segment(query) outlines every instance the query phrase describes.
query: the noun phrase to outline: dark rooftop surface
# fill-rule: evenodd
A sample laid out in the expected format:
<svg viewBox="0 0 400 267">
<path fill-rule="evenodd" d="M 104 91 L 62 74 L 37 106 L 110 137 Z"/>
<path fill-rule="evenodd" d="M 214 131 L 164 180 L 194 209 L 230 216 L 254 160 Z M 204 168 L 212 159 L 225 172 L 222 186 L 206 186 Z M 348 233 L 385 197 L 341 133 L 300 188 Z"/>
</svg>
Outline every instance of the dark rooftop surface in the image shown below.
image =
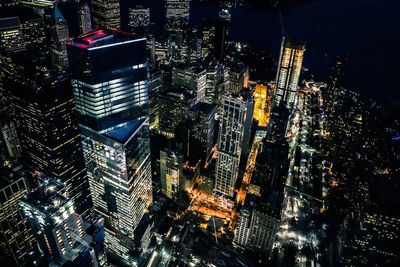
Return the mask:
<svg viewBox="0 0 400 267">
<path fill-rule="evenodd" d="M 128 122 L 105 133 L 103 134 L 106 136 L 118 142 L 122 143 L 122 144 L 126 142 L 139 127 L 142 123 L 143 123 L 144 119 L 137 119 Z"/>
<path fill-rule="evenodd" d="M 69 41 L 68 44 L 81 48 L 86 49 L 90 49 L 114 44 L 124 42 L 133 42 L 138 41 L 144 39 L 132 34 L 118 31 L 114 30 L 104 29 L 99 29 L 83 34 Z"/>
</svg>

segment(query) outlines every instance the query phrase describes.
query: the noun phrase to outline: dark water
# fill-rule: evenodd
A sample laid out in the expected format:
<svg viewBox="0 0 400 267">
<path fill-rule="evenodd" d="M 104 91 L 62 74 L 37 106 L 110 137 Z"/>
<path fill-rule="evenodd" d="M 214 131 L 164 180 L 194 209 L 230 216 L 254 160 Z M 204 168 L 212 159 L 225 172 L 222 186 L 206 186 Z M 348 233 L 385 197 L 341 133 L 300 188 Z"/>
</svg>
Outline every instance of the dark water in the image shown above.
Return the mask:
<svg viewBox="0 0 400 267">
<path fill-rule="evenodd" d="M 346 73 L 346 79 L 350 88 L 372 94 L 395 106 L 400 107 L 400 52 L 398 48 L 400 44 L 400 0 L 317 0 L 296 6 L 282 12 L 283 23 L 286 34 L 293 39 L 307 42 L 307 49 L 304 60 L 304 64 L 315 76 L 317 80 L 325 80 L 330 64 L 337 55 L 347 54 L 349 58 Z M 265 50 L 278 54 L 282 33 L 279 12 L 270 10 L 260 10 L 244 7 L 231 9 L 232 18 L 230 39 L 234 41 L 241 41 Z M 216 6 L 205 5 L 197 2 L 191 2 L 191 23 L 200 24 L 203 17 L 217 15 L 220 8 Z M 162 23 L 164 14 L 164 0 L 148 0 L 142 2 L 151 8 L 151 20 L 156 23 Z M 133 3 L 138 1 L 132 1 L 124 0 Z"/>
<path fill-rule="evenodd" d="M 304 65 L 316 74 L 316 79 L 326 80 L 329 65 L 337 55 L 349 54 L 349 60 L 346 72 L 346 78 L 348 85 L 357 90 L 367 91 L 384 99 L 392 104 L 399 105 L 400 95 L 400 50 L 397 49 L 400 44 L 400 1 L 396 0 L 316 0 L 316 1 L 297 6 L 282 12 L 283 23 L 286 34 L 293 39 L 301 40 L 307 42 L 307 49 L 304 60 Z M 242 7 L 231 10 L 232 19 L 231 40 L 245 42 L 268 51 L 279 53 L 279 47 L 282 34 L 279 12 L 267 10 L 258 10 Z M 197 3 L 192 3 L 191 20 L 197 24 L 205 14 L 217 14 L 219 7 L 206 7 Z"/>
</svg>

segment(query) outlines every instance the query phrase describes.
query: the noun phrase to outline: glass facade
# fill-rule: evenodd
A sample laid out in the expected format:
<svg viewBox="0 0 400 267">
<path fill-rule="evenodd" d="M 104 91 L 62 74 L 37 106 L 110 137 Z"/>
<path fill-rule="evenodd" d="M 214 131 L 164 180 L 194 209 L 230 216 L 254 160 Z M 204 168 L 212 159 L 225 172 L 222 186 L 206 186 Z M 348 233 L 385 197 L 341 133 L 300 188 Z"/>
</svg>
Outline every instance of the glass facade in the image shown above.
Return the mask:
<svg viewBox="0 0 400 267">
<path fill-rule="evenodd" d="M 142 220 L 152 202 L 151 167 L 149 129 L 149 106 L 147 76 L 146 49 L 146 39 L 111 30 L 97 30 L 80 36 L 72 40 L 67 44 L 70 57 L 74 97 L 80 120 L 82 142 L 96 217 L 104 218 L 106 231 L 106 248 L 109 253 L 120 258 L 126 263 L 132 263 L 131 253 L 135 248 L 135 230 Z"/>
<path fill-rule="evenodd" d="M 297 88 L 301 71 L 304 52 L 305 52 L 305 44 L 298 44 L 288 41 L 284 37 L 282 41 L 281 52 L 279 62 L 279 68 L 277 74 L 276 81 L 276 85 L 274 99 L 274 105 L 279 106 L 281 102 L 283 103 L 288 110 L 290 110 L 293 108 L 293 104 L 295 100 Z"/>
<path fill-rule="evenodd" d="M 246 116 L 247 106 L 246 102 L 240 98 L 238 98 L 227 96 L 223 96 L 222 101 L 222 115 L 220 121 L 220 127 L 218 139 L 218 157 L 216 167 L 216 178 L 214 191 L 228 196 L 233 197 L 234 192 L 234 188 L 238 174 L 238 171 L 244 133 L 244 125 Z"/>
</svg>

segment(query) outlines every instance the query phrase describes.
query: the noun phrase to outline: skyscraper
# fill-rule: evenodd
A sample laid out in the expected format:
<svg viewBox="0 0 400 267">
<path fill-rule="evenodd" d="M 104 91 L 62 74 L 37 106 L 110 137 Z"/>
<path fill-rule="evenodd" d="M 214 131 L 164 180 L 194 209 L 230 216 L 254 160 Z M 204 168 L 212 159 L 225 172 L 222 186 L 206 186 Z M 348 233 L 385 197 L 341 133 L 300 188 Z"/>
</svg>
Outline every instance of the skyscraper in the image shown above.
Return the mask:
<svg viewBox="0 0 400 267">
<path fill-rule="evenodd" d="M 288 110 L 292 110 L 295 99 L 298 84 L 302 66 L 303 57 L 305 50 L 305 45 L 288 40 L 284 36 L 283 38 L 281 48 L 280 56 L 278 65 L 278 69 L 276 77 L 276 85 L 274 97 L 274 106 L 278 106 L 282 103 Z"/>
<path fill-rule="evenodd" d="M 10 55 L 21 52 L 26 50 L 25 46 L 24 39 L 22 34 L 20 22 L 18 17 L 10 17 L 8 18 L 0 18 L 0 51 L 6 55 Z"/>
<path fill-rule="evenodd" d="M 0 130 L 2 135 L 2 139 L 4 140 L 8 153 L 9 156 L 14 159 L 17 159 L 21 157 L 21 146 L 17 133 L 16 128 L 12 120 L 6 120 L 0 123 Z"/>
<path fill-rule="evenodd" d="M 196 102 L 204 102 L 206 93 L 206 69 L 200 66 L 196 65 L 191 65 L 187 66 L 183 65 L 183 66 L 174 67 L 172 72 L 172 85 L 179 85 L 184 86 L 191 90 L 193 90 L 196 96 Z"/>
<path fill-rule="evenodd" d="M 216 166 L 214 191 L 218 194 L 222 194 L 229 197 L 233 197 L 235 184 L 238 176 L 240 158 L 242 149 L 244 133 L 245 133 L 244 125 L 248 116 L 247 112 L 250 102 L 242 97 L 227 96 L 226 95 L 222 97 L 222 114 L 220 120 L 218 143 L 218 157 Z"/>
<path fill-rule="evenodd" d="M 28 191 L 27 183 L 25 177 L 7 168 L 0 168 L 0 244 L 2 252 L 2 263 L 4 263 L 5 258 L 9 258 L 10 262 L 6 266 L 21 266 L 27 262 L 28 254 L 35 246 L 35 240 L 29 226 L 26 218 L 24 218 L 18 204 L 20 200 Z"/>
<path fill-rule="evenodd" d="M 182 30 L 182 27 L 188 25 L 189 21 L 189 17 L 190 1 L 188 0 L 166 0 L 165 8 L 166 10 L 166 29 L 175 31 Z"/>
<path fill-rule="evenodd" d="M 82 219 L 75 211 L 74 204 L 72 200 L 68 198 L 64 185 L 54 180 L 46 179 L 36 189 L 32 191 L 25 197 L 21 199 L 20 205 L 34 232 L 40 247 L 46 256 L 56 257 L 63 256 L 72 248 L 77 238 L 82 238 L 84 233 L 82 225 Z"/>
<path fill-rule="evenodd" d="M 110 254 L 125 262 L 132 264 L 135 240 L 140 237 L 134 234 L 136 228 L 140 223 L 152 201 L 151 171 L 150 160 L 148 98 L 146 50 L 146 39 L 129 34 L 112 30 L 96 30 L 80 36 L 69 41 L 67 45 L 72 75 L 72 82 L 75 101 L 80 123 L 82 142 L 96 216 L 105 218 L 106 238 L 106 248 Z"/>
<path fill-rule="evenodd" d="M 93 28 L 104 27 L 114 29 L 119 29 L 121 24 L 120 11 L 120 0 L 92 0 L 91 3 Z"/>
<path fill-rule="evenodd" d="M 84 34 L 92 30 L 91 14 L 89 6 L 87 2 L 82 2 L 81 4 L 80 2 L 78 14 L 79 16 L 79 21 L 80 33 Z"/>
<path fill-rule="evenodd" d="M 173 151 L 168 149 L 160 150 L 160 168 L 161 188 L 162 192 L 169 198 L 174 200 L 178 200 L 180 191 L 182 175 L 183 175 L 183 157 Z"/>
<path fill-rule="evenodd" d="M 69 38 L 69 32 L 67 23 L 59 9 L 57 5 L 58 4 L 54 4 L 53 10 L 51 16 L 50 34 L 51 48 L 51 55 L 53 67 L 57 69 L 57 70 L 61 70 L 68 67 L 68 59 L 66 47 L 66 43 Z"/>
<path fill-rule="evenodd" d="M 77 212 L 85 217 L 90 215 L 91 202 L 89 188 L 80 140 L 79 128 L 76 120 L 70 80 L 68 76 L 50 72 L 42 62 L 35 57 L 31 58 L 26 54 L 19 59 L 15 58 L 15 63 L 7 65 L 6 73 L 3 79 L 3 85 L 5 89 L 10 111 L 17 130 L 22 149 L 22 160 L 30 171 L 39 171 L 66 183 L 69 196 L 76 202 Z"/>
<path fill-rule="evenodd" d="M 133 8 L 129 8 L 129 21 L 128 25 L 130 26 L 131 30 L 135 32 L 139 30 L 139 31 L 143 30 L 150 25 L 150 8 L 146 8 L 142 6 L 139 5 Z"/>
</svg>

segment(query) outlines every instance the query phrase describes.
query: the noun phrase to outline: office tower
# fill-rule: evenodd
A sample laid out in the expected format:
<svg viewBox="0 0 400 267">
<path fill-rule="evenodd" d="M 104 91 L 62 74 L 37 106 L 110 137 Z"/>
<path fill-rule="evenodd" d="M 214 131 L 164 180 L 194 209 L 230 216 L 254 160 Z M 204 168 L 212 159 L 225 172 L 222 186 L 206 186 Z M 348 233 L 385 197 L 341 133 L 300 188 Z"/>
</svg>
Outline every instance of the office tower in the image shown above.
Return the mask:
<svg viewBox="0 0 400 267">
<path fill-rule="evenodd" d="M 6 146 L 8 153 L 9 157 L 13 159 L 19 159 L 21 156 L 21 146 L 17 133 L 16 128 L 12 120 L 2 120 L 0 124 L 0 128 L 2 136 L 2 138 Z"/>
<path fill-rule="evenodd" d="M 189 111 L 196 103 L 196 95 L 192 91 L 188 91 L 186 87 L 175 86 L 165 91 L 160 94 L 159 99 L 159 132 L 169 138 L 173 138 L 175 136 L 175 132 L 179 124 L 189 118 Z"/>
<path fill-rule="evenodd" d="M 64 256 L 68 251 L 72 249 L 77 238 L 82 238 L 83 234 L 82 219 L 75 211 L 73 201 L 67 197 L 67 193 L 63 184 L 51 179 L 46 179 L 37 188 L 30 192 L 20 201 L 20 205 L 26 218 L 29 222 L 41 249 L 46 256 L 53 257 Z"/>
<path fill-rule="evenodd" d="M 137 6 L 133 8 L 129 8 L 129 20 L 128 24 L 132 32 L 133 31 L 141 31 L 143 30 L 150 25 L 150 9 L 142 6 Z"/>
<path fill-rule="evenodd" d="M 97 28 L 102 27 L 113 29 L 119 29 L 121 24 L 120 13 L 120 0 L 91 0 L 91 6 L 92 16 L 93 28 Z"/>
<path fill-rule="evenodd" d="M 11 55 L 22 52 L 26 50 L 25 45 L 24 39 L 22 34 L 20 22 L 18 17 L 9 17 L 7 18 L 0 18 L 0 51 L 2 54 L 10 56 Z"/>
<path fill-rule="evenodd" d="M 247 65 L 236 59 L 233 59 L 225 63 L 225 65 L 228 69 L 228 82 L 226 88 L 227 91 L 234 94 L 237 94 L 241 92 L 243 88 L 247 88 L 248 87 L 249 75 L 249 68 Z"/>
<path fill-rule="evenodd" d="M 228 69 L 224 68 L 222 64 L 212 62 L 207 68 L 206 77 L 206 91 L 205 102 L 211 104 L 219 106 L 221 102 L 222 93 L 224 92 L 227 82 L 225 82 L 225 76 L 228 77 Z"/>
<path fill-rule="evenodd" d="M 268 110 L 269 104 L 267 104 L 267 95 L 268 91 L 266 85 L 258 84 L 257 84 L 253 93 L 255 105 L 254 109 L 253 118 L 258 121 L 258 126 L 265 127 L 267 126 L 269 118 L 269 114 Z"/>
<path fill-rule="evenodd" d="M 228 10 L 226 9 L 222 9 L 219 13 L 218 20 L 217 18 L 215 29 L 215 39 L 214 50 L 214 54 L 218 60 L 222 61 L 224 58 L 225 51 L 227 44 L 227 39 L 229 31 L 231 16 Z"/>
<path fill-rule="evenodd" d="M 149 123 L 150 129 L 158 129 L 159 127 L 159 96 L 160 94 L 163 90 L 163 75 L 161 71 L 156 69 L 155 69 L 149 72 L 148 85 L 149 83 Z"/>
<path fill-rule="evenodd" d="M 51 50 L 51 54 L 52 64 L 54 68 L 60 71 L 68 67 L 68 57 L 66 47 L 66 43 L 69 38 L 69 32 L 67 23 L 63 16 L 58 8 L 57 4 L 54 5 L 51 16 L 50 34 Z"/>
<path fill-rule="evenodd" d="M 278 65 L 278 69 L 276 77 L 275 91 L 274 98 L 274 105 L 278 106 L 282 103 L 290 111 L 293 107 L 302 66 L 303 57 L 305 50 L 305 45 L 288 40 L 284 36 L 283 38 L 281 48 L 280 56 Z"/>
<path fill-rule="evenodd" d="M 238 222 L 234 237 L 234 244 L 242 248 L 269 254 L 272 252 L 272 246 L 275 240 L 276 233 L 278 232 L 280 225 L 282 205 L 284 197 L 284 186 L 287 176 L 288 162 L 287 158 L 288 150 L 287 144 L 278 142 L 273 144 L 265 142 L 261 144 L 255 167 L 251 181 L 248 187 L 248 192 L 242 209 L 239 214 Z"/>
<path fill-rule="evenodd" d="M 27 50 L 32 51 L 37 51 L 39 54 L 44 55 L 48 54 L 48 44 L 46 34 L 45 26 L 43 18 L 38 15 L 32 11 L 31 13 L 31 17 L 25 18 L 20 16 L 21 22 L 21 28 Z"/>
<path fill-rule="evenodd" d="M 200 102 L 195 105 L 191 110 L 193 118 L 194 126 L 192 132 L 192 138 L 196 139 L 200 144 L 202 149 L 205 153 L 205 159 L 211 154 L 214 142 L 215 120 L 216 106 L 206 103 Z M 200 150 L 197 146 L 195 149 Z"/>
<path fill-rule="evenodd" d="M 172 84 L 175 85 L 187 87 L 188 89 L 193 90 L 196 96 L 196 102 L 205 102 L 206 86 L 206 69 L 198 65 L 183 65 L 179 66 L 173 68 L 172 75 Z"/>
<path fill-rule="evenodd" d="M 189 22 L 190 6 L 190 0 L 166 0 L 165 4 L 166 14 L 166 29 L 172 31 L 181 31 L 183 26 L 187 26 Z"/>
<path fill-rule="evenodd" d="M 79 9 L 78 13 L 79 19 L 79 23 L 80 33 L 84 34 L 92 30 L 91 14 L 89 6 L 87 2 L 83 2 L 79 4 Z"/>
<path fill-rule="evenodd" d="M 27 54 L 15 59 L 15 63 L 7 65 L 6 74 L 3 79 L 3 85 L 7 93 L 10 113 L 16 126 L 22 149 L 22 160 L 30 171 L 39 171 L 66 183 L 68 194 L 76 203 L 77 212 L 85 217 L 90 215 L 91 202 L 89 188 L 80 140 L 79 130 L 75 116 L 75 111 L 70 80 L 69 76 L 50 72 L 46 68 L 46 62 Z"/>
<path fill-rule="evenodd" d="M 244 125 L 248 115 L 247 113 L 249 101 L 239 97 L 225 95 L 222 98 L 222 112 L 220 120 L 218 142 L 218 157 L 216 165 L 215 178 L 215 184 L 214 189 L 215 193 L 224 195 L 229 197 L 233 197 L 234 191 L 239 169 L 239 163 L 242 149 L 244 132 L 245 132 Z"/>
<path fill-rule="evenodd" d="M 160 168 L 161 188 L 162 192 L 169 198 L 176 201 L 180 199 L 179 195 L 181 190 L 181 181 L 183 173 L 183 157 L 177 153 L 169 149 L 164 149 L 160 151 Z"/>
<path fill-rule="evenodd" d="M 96 30 L 80 36 L 69 41 L 67 45 L 72 75 L 72 81 L 75 103 L 80 122 L 82 142 L 96 216 L 104 218 L 106 231 L 106 248 L 109 253 L 119 260 L 132 265 L 135 239 L 142 237 L 133 234 L 146 213 L 152 201 L 151 170 L 150 162 L 148 94 L 146 54 L 146 39 L 127 33 L 111 30 Z"/>
<path fill-rule="evenodd" d="M 20 200 L 28 191 L 27 182 L 25 181 L 25 177 L 7 168 L 0 168 L 0 243 L 3 259 L 7 257 L 9 261 L 6 266 L 23 266 L 28 260 L 28 253 L 34 250 L 35 244 L 35 240 L 26 219 L 22 215 L 21 211 L 18 204 Z"/>
</svg>

